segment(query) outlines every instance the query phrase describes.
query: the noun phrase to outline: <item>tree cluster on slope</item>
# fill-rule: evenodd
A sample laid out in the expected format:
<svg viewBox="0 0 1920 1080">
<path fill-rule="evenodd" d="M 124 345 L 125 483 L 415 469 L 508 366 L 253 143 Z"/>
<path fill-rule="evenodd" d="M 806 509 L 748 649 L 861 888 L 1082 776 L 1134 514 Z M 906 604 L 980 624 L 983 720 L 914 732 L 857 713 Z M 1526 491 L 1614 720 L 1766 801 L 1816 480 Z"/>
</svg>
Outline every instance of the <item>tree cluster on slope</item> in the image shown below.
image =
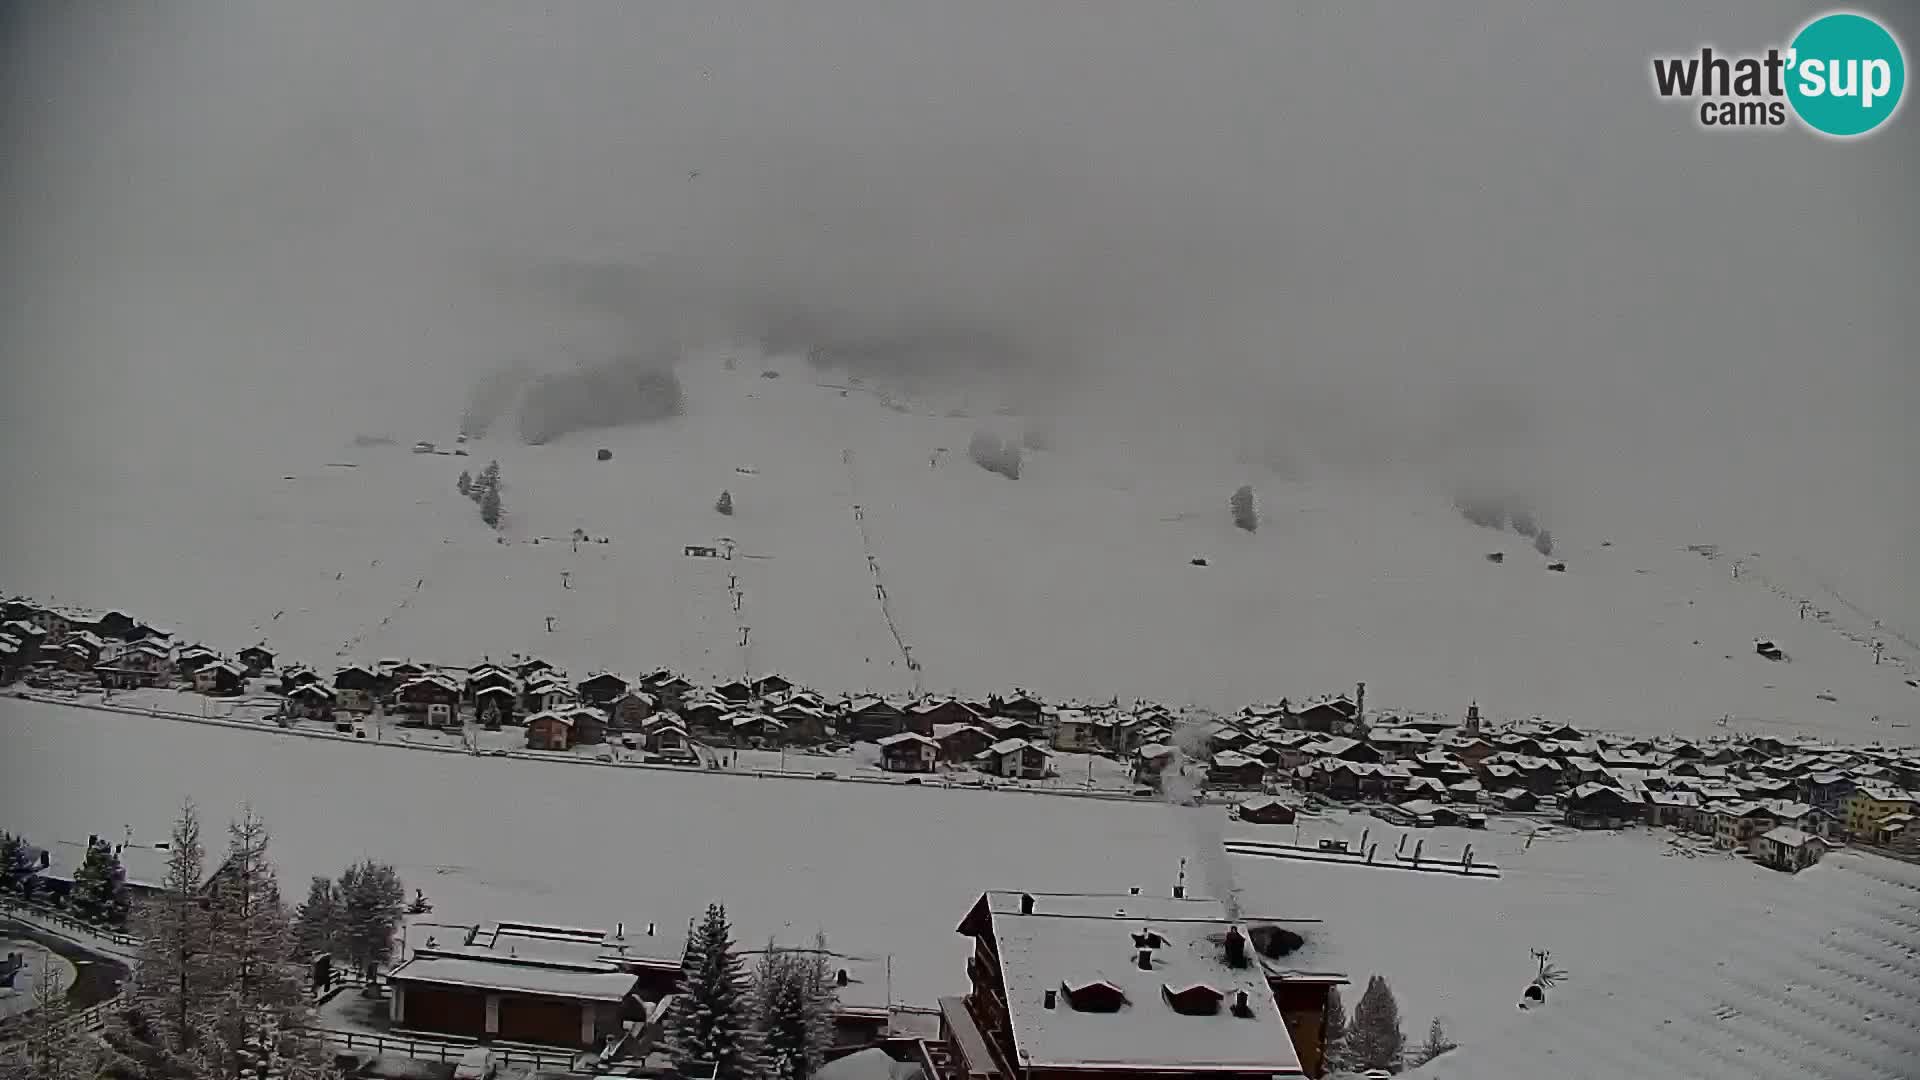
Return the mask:
<svg viewBox="0 0 1920 1080">
<path fill-rule="evenodd" d="M 976 464 L 985 469 L 1013 479 L 1019 479 L 1022 462 L 1022 454 L 1019 445 L 1007 441 L 990 432 L 979 431 L 970 440 L 968 451 L 970 459 Z"/>
<path fill-rule="evenodd" d="M 717 512 L 723 515 L 732 516 L 735 507 L 729 490 L 723 490 L 716 502 L 714 507 Z"/>
<path fill-rule="evenodd" d="M 226 857 L 209 880 L 197 815 L 189 801 L 175 823 L 169 845 L 169 866 L 160 892 L 138 905 L 135 919 L 142 941 L 125 1005 L 108 1028 L 106 1040 L 111 1052 L 105 1076 L 202 1080 L 271 1077 L 294 1080 L 327 1075 L 318 1047 L 305 1036 L 306 1001 L 293 956 L 293 934 L 268 851 L 269 839 L 265 825 L 250 809 L 229 825 Z"/>
<path fill-rule="evenodd" d="M 316 876 L 311 880 L 308 897 L 295 912 L 293 937 L 302 956 L 324 954 L 350 963 L 365 976 L 365 993 L 377 994 L 379 968 L 392 957 L 394 939 L 402 920 L 406 891 L 393 866 L 369 860 L 347 867 L 336 881 Z"/>
<path fill-rule="evenodd" d="M 501 485 L 500 470 L 497 460 L 493 460 L 485 467 L 476 479 L 463 470 L 457 482 L 457 489 L 464 495 L 475 501 L 479 507 L 481 519 L 490 527 L 498 528 L 501 512 L 500 489 Z"/>
<path fill-rule="evenodd" d="M 1238 528 L 1251 532 L 1257 531 L 1258 525 L 1258 516 L 1253 488 L 1249 485 L 1243 485 L 1233 493 L 1230 499 L 1230 509 L 1234 523 Z"/>
</svg>

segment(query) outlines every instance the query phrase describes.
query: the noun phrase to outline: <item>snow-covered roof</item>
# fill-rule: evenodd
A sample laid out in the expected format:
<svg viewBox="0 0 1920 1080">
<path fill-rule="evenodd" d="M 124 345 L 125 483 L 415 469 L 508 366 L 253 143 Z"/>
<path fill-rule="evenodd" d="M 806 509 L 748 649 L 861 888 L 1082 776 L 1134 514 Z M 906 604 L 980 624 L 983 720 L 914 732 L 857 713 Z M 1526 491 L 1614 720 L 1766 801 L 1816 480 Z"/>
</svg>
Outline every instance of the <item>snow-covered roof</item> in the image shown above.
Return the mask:
<svg viewBox="0 0 1920 1080">
<path fill-rule="evenodd" d="M 1086 913 L 1058 912 L 1052 896 L 1032 914 L 1020 914 L 1017 897 L 1011 911 L 996 901 L 989 927 L 1002 965 L 1013 1041 L 1023 1067 L 1125 1067 L 1193 1072 L 1233 1070 L 1279 1076 L 1304 1075 L 1259 963 L 1236 969 L 1225 962 L 1221 940 L 1229 925 L 1213 903 L 1214 918 L 1190 921 L 1156 918 L 1153 909 L 1164 911 L 1181 901 L 1148 903 L 1149 897 L 1101 898 L 1102 907 Z M 1108 982 L 1124 994 L 1124 1003 L 1114 1012 L 1081 1011 L 1071 1006 L 1066 983 Z M 1164 988 L 1208 987 L 1226 999 L 1212 1015 L 1187 1015 L 1173 1010 Z M 1149 925 L 1162 941 L 1148 970 L 1138 968 L 1133 935 Z M 1252 1016 L 1236 1016 L 1229 1006 L 1237 992 L 1246 993 Z M 1046 1008 L 1047 993 L 1054 992 L 1054 1007 Z"/>
<path fill-rule="evenodd" d="M 1910 1080 L 1920 1059 L 1920 866 L 1857 851 L 1837 851 L 1757 898 L 1733 898 L 1702 920 L 1648 918 L 1639 925 L 1650 946 L 1616 958 L 1595 952 L 1541 1006 L 1513 1014 L 1509 1024 L 1406 1074 L 1401 1080 L 1617 1080 L 1622 1077 L 1685 1077 L 1694 1080 Z"/>
<path fill-rule="evenodd" d="M 938 746 L 933 739 L 911 732 L 903 732 L 886 736 L 875 741 L 882 749 L 909 743 L 921 743 L 930 746 Z"/>
<path fill-rule="evenodd" d="M 574 725 L 574 718 L 568 713 L 555 710 L 545 710 L 528 717 L 526 722 L 529 726 L 542 721 L 552 721 L 570 727 Z"/>
<path fill-rule="evenodd" d="M 1775 842 L 1790 847 L 1801 847 L 1820 838 L 1790 826 L 1781 825 L 1774 828 L 1763 834 L 1762 839 Z"/>
<path fill-rule="evenodd" d="M 497 961 L 433 955 L 415 957 L 394 970 L 389 977 L 394 980 L 423 982 L 442 985 L 618 1003 L 633 992 L 638 976 L 628 972 L 589 970 L 576 967 Z"/>
<path fill-rule="evenodd" d="M 1003 756 L 1029 749 L 1037 750 L 1043 753 L 1049 752 L 1045 748 L 1024 739 L 1014 738 L 997 741 L 989 747 L 986 753 L 996 756 Z"/>
</svg>

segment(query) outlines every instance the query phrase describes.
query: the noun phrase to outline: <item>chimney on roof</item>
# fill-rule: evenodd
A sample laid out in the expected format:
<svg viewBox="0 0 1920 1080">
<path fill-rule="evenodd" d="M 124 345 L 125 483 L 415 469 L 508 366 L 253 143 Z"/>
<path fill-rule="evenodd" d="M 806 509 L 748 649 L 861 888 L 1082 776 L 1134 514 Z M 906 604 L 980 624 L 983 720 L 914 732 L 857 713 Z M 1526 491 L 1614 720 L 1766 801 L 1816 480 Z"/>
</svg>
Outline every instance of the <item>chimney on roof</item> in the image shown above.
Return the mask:
<svg viewBox="0 0 1920 1080">
<path fill-rule="evenodd" d="M 624 940 L 624 922 L 622 921 L 617 923 L 615 936 L 616 940 Z"/>
<path fill-rule="evenodd" d="M 1047 989 L 1044 993 L 1043 1007 L 1050 1010 L 1055 1008 L 1057 1003 L 1057 991 L 1053 989 Z"/>
<path fill-rule="evenodd" d="M 655 935 L 655 923 L 651 921 L 647 925 L 646 935 L 650 937 Z"/>
<path fill-rule="evenodd" d="M 1035 903 L 1035 897 L 1030 893 L 1022 893 L 1020 901 L 1020 910 L 1022 915 L 1030 915 L 1034 913 Z"/>
<path fill-rule="evenodd" d="M 1140 888 L 1137 886 L 1131 886 L 1130 889 L 1130 895 L 1136 895 L 1136 896 L 1140 894 Z"/>
<path fill-rule="evenodd" d="M 1139 948 L 1136 953 L 1136 965 L 1141 970 L 1152 971 L 1153 951 L 1148 948 Z"/>
<path fill-rule="evenodd" d="M 1229 928 L 1224 940 L 1225 959 L 1229 966 L 1235 968 L 1245 968 L 1249 966 L 1246 937 L 1236 924 Z"/>
<path fill-rule="evenodd" d="M 837 971 L 835 978 L 836 985 L 840 987 L 846 987 L 849 983 L 849 974 L 846 968 L 842 968 Z"/>
<path fill-rule="evenodd" d="M 1248 992 L 1241 990 L 1235 993 L 1231 1011 L 1236 1017 L 1249 1018 L 1253 1015 L 1250 1005 Z"/>
</svg>

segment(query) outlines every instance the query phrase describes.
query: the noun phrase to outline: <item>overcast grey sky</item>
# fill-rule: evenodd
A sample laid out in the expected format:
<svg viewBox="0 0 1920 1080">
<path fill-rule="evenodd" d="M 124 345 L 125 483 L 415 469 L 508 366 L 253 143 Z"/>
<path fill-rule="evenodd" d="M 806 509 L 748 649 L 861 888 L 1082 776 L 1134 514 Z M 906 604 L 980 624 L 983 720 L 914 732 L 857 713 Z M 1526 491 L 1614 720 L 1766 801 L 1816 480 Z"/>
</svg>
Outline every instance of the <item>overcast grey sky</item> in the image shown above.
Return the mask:
<svg viewBox="0 0 1920 1080">
<path fill-rule="evenodd" d="M 10 388 L 0 412 L 9 512 L 133 481 L 126 460 L 185 462 L 184 483 L 258 438 L 325 440 L 456 411 L 474 373 L 583 340 L 580 311 L 499 277 L 569 259 L 645 268 L 659 296 L 633 296 L 630 323 L 599 319 L 590 334 L 656 333 L 662 307 L 830 309 L 866 332 L 973 326 L 1023 342 L 1063 411 L 1120 418 L 1147 407 L 1231 430 L 1254 429 L 1313 461 L 1422 459 L 1537 486 L 1560 518 L 1590 525 L 1657 519 L 1675 538 L 1788 544 L 1920 623 L 1920 584 L 1900 559 L 1920 546 L 1915 495 L 1919 120 L 1910 105 L 1882 135 L 1842 146 L 1799 131 L 1713 136 L 1649 90 L 1650 54 L 1779 44 L 1818 6 L 1755 0 L 1548 5 L 1512 0 L 1443 4 L 816 1 L 808 3 L 177 3 L 15 6 L 0 67 L 0 345 Z M 1879 6 L 1913 53 L 1920 28 L 1910 7 Z"/>
</svg>

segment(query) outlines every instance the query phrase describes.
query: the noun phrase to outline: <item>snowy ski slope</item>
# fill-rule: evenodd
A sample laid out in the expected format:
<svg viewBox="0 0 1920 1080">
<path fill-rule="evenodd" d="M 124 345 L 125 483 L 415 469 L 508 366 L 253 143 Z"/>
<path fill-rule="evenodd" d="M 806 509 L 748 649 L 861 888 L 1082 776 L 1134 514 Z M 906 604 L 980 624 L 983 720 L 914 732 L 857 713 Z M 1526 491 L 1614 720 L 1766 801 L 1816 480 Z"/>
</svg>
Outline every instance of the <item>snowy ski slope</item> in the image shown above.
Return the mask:
<svg viewBox="0 0 1920 1080">
<path fill-rule="evenodd" d="M 776 670 L 828 692 L 929 690 L 980 694 L 1015 686 L 1057 696 L 1147 698 L 1221 706 L 1369 687 L 1370 704 L 1459 714 L 1474 699 L 1492 716 L 1552 715 L 1604 728 L 1713 734 L 1730 714 L 1733 728 L 1913 743 L 1920 690 L 1905 683 L 1905 644 L 1893 637 L 1879 667 L 1865 641 L 1880 632 L 1784 559 L 1689 553 L 1690 535 L 1646 543 L 1569 532 L 1559 537 L 1568 572 L 1551 574 L 1523 539 L 1462 522 L 1440 491 L 1388 477 L 1287 480 L 1205 451 L 1204 431 L 1058 429 L 1055 449 L 1029 454 L 1020 480 L 989 474 L 965 460 L 966 441 L 984 424 L 1018 435 L 1016 418 L 949 416 L 957 400 L 884 401 L 797 362 L 685 363 L 687 415 L 659 425 L 580 433 L 532 448 L 502 432 L 475 442 L 468 458 L 407 452 L 416 437 L 451 445 L 452 428 L 396 432 L 397 445 L 352 447 L 352 414 L 314 414 L 310 430 L 223 444 L 248 449 L 189 463 L 127 460 L 121 472 L 45 510 L 9 588 L 87 606 L 122 606 L 229 650 L 263 639 L 286 658 L 317 663 L 396 656 L 453 664 L 534 651 L 580 674 L 604 666 L 634 674 L 665 664 L 708 678 Z M 504 529 L 489 532 L 453 481 L 496 457 L 503 468 Z M 1264 524 L 1255 535 L 1231 527 L 1226 496 L 1243 480 L 1258 487 Z M 684 547 L 733 541 L 732 560 L 685 557 Z M 1760 636 L 1779 642 L 1792 660 L 1771 664 L 1752 650 Z M 712 509 L 722 488 L 734 494 L 732 518 Z M 575 528 L 607 543 L 571 544 Z M 1818 606 L 1804 619 L 1794 595 Z"/>
</svg>

